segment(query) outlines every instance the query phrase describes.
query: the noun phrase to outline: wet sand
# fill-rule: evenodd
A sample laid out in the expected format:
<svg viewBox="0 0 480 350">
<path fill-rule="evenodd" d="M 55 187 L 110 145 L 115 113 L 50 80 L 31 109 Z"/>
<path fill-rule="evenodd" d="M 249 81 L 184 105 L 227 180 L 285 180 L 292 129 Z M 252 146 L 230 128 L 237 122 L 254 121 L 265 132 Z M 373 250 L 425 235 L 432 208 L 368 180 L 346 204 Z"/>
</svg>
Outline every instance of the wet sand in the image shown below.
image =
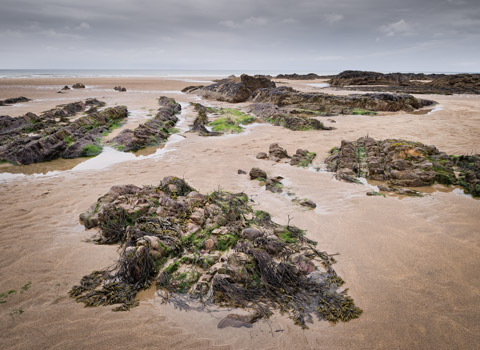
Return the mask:
<svg viewBox="0 0 480 350">
<path fill-rule="evenodd" d="M 443 96 L 423 95 L 439 102 L 442 108 L 425 115 L 400 113 L 371 116 L 337 116 L 323 121 L 337 130 L 296 132 L 264 124 L 253 127 L 238 135 L 204 138 L 184 131 L 196 116 L 191 107 L 184 104 L 182 132 L 157 155 L 123 161 L 101 169 L 67 171 L 71 164 L 52 175 L 14 177 L 0 182 L 0 293 L 32 282 L 28 290 L 10 296 L 5 304 L 0 304 L 0 349 L 107 349 L 111 348 L 174 349 L 478 349 L 480 342 L 480 201 L 451 191 L 438 190 L 422 198 L 366 197 L 369 187 L 335 181 L 331 174 L 255 159 L 257 152 L 267 151 L 270 143 L 279 142 L 290 154 L 301 148 L 317 152 L 314 166 L 320 167 L 329 150 L 345 139 L 349 140 L 368 135 L 375 138 L 403 138 L 436 145 L 440 150 L 453 154 L 480 153 L 480 96 Z M 142 298 L 141 305 L 128 312 L 112 312 L 110 307 L 85 308 L 68 297 L 68 291 L 86 274 L 114 263 L 118 256 L 117 246 L 100 246 L 85 242 L 95 231 L 85 231 L 77 217 L 114 185 L 131 183 L 137 185 L 157 184 L 166 175 L 182 176 L 196 189 L 205 192 L 220 188 L 230 191 L 244 191 L 253 198 L 256 207 L 271 212 L 274 220 L 284 224 L 293 217 L 292 223 L 308 231 L 308 236 L 319 242 L 318 247 L 330 253 L 339 253 L 335 267 L 357 304 L 365 311 L 358 320 L 335 325 L 316 320 L 305 332 L 280 314 L 254 324 L 252 328 L 215 328 L 218 322 L 228 311 L 213 310 L 206 312 L 180 310 L 147 295 Z M 106 101 L 108 106 L 127 105 L 132 113 L 125 128 L 138 125 L 157 109 L 156 99 L 163 94 L 183 103 L 198 101 L 195 96 L 178 93 L 183 87 L 199 83 L 161 78 L 79 78 L 75 79 L 5 79 L 0 82 L 0 99 L 24 95 L 35 101 L 8 107 L 0 107 L 0 114 L 15 116 L 31 111 L 39 112 L 60 104 L 93 97 Z M 265 169 L 269 175 L 282 175 L 289 190 L 298 197 L 311 199 L 318 204 L 314 212 L 294 204 L 289 197 L 265 191 L 245 175 L 237 175 L 237 169 L 249 170 L 255 166 Z M 310 86 L 324 81 L 286 81 L 290 86 L 307 91 L 343 92 Z M 56 94 L 60 87 L 82 81 L 88 88 Z M 52 164 L 34 169 L 31 173 L 47 173 Z M 125 86 L 128 92 L 113 91 L 115 85 Z M 208 105 L 229 105 L 208 101 Z"/>
</svg>

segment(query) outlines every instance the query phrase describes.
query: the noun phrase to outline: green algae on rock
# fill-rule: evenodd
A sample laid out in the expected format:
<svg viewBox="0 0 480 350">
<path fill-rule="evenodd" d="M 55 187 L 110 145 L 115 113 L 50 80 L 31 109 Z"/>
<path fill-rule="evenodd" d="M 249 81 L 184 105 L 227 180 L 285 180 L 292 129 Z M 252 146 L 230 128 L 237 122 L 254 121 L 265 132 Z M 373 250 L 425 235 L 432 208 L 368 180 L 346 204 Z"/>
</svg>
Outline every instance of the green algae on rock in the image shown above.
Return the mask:
<svg viewBox="0 0 480 350">
<path fill-rule="evenodd" d="M 335 147 L 330 152 L 330 156 L 325 160 L 328 170 L 336 172 L 336 178 L 347 181 L 355 182 L 357 177 L 362 177 L 373 180 L 384 181 L 393 186 L 410 187 L 430 186 L 436 183 L 447 185 L 458 185 L 464 188 L 465 192 L 477 197 L 480 196 L 480 155 L 464 155 L 460 156 L 450 155 L 439 151 L 435 146 L 425 145 L 419 142 L 391 139 L 377 141 L 372 138 L 366 137 L 353 141 L 342 141 L 340 148 Z M 412 195 L 419 195 L 415 190 Z"/>
<path fill-rule="evenodd" d="M 346 321 L 360 317 L 361 311 L 342 287 L 343 281 L 332 268 L 334 257 L 316 249 L 316 242 L 307 238 L 304 231 L 294 226 L 274 223 L 266 211 L 253 211 L 246 194 L 218 191 L 205 195 L 198 193 L 183 180 L 175 177 L 165 177 L 159 186 L 146 186 L 142 188 L 131 185 L 114 187 L 86 212 L 79 217 L 86 227 L 100 227 L 97 243 L 120 243 L 122 248 L 119 260 L 113 267 L 92 273 L 82 279 L 79 285 L 72 288 L 70 295 L 87 306 L 121 304 L 114 310 L 127 310 L 138 303 L 135 299 L 138 292 L 155 284 L 163 297 L 170 298 L 184 294 L 193 299 L 208 304 L 229 307 L 238 307 L 253 311 L 258 316 L 252 317 L 252 321 L 262 317 L 267 317 L 275 310 L 288 314 L 298 325 L 305 328 L 315 317 L 332 322 Z"/>
<path fill-rule="evenodd" d="M 116 145 L 117 149 L 126 152 L 133 151 L 137 151 L 148 146 L 156 146 L 165 142 L 172 133 L 178 132 L 174 128 L 178 120 L 177 114 L 181 112 L 181 105 L 172 98 L 163 96 L 159 98 L 158 102 L 160 106 L 155 117 L 133 129 L 135 130 L 127 129 L 123 130 L 119 135 L 114 138 L 111 142 Z"/>
<path fill-rule="evenodd" d="M 28 113 L 22 117 L 14 118 L 7 116 L 0 117 L 0 160 L 5 160 L 17 164 L 28 164 L 47 161 L 59 158 L 73 158 L 98 154 L 89 151 L 101 149 L 101 138 L 110 132 L 119 123 L 126 118 L 128 112 L 126 106 L 119 106 L 98 111 L 96 107 L 103 107 L 106 103 L 93 99 L 88 99 L 84 102 L 81 101 L 58 106 L 38 116 L 32 113 Z M 71 118 L 80 112 L 84 111 L 87 106 L 91 106 L 85 115 L 72 120 Z"/>
</svg>

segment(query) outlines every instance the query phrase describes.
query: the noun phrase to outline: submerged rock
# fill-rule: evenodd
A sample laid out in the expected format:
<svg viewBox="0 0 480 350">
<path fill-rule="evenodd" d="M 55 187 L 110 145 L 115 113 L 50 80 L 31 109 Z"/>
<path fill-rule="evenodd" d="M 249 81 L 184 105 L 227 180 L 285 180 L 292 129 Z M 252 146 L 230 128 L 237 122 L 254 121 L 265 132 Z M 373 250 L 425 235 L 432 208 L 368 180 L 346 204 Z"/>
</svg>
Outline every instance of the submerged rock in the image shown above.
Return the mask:
<svg viewBox="0 0 480 350">
<path fill-rule="evenodd" d="M 177 114 L 181 112 L 181 105 L 176 102 L 173 98 L 169 98 L 161 96 L 158 101 L 160 107 L 157 112 L 156 116 L 145 123 L 141 124 L 133 130 L 129 129 L 125 129 L 110 142 L 116 144 L 118 149 L 125 152 L 134 151 L 150 146 L 155 146 L 164 143 L 172 133 L 175 126 L 178 120 Z"/>
<path fill-rule="evenodd" d="M 217 191 L 203 197 L 183 180 L 176 177 L 167 177 L 157 186 L 148 186 L 141 188 L 132 185 L 114 187 L 85 213 L 81 214 L 81 221 L 88 227 L 99 227 L 100 231 L 96 242 L 106 244 L 121 243 L 121 252 L 117 264 L 113 267 L 94 272 L 82 278 L 80 284 L 71 288 L 70 295 L 87 306 L 120 304 L 114 311 L 123 311 L 139 304 L 135 300 L 137 293 L 155 283 L 158 290 L 157 294 L 169 301 L 175 300 L 178 295 L 183 295 L 203 303 L 213 303 L 219 306 L 242 308 L 252 312 L 249 316 L 229 315 L 219 323 L 218 328 L 248 326 L 260 318 L 270 316 L 273 310 L 281 310 L 292 318 L 296 324 L 304 328 L 313 316 L 332 322 L 345 321 L 360 317 L 361 311 L 341 287 L 343 283 L 332 268 L 333 257 L 314 248 L 316 243 L 305 237 L 305 232 L 295 226 L 275 224 L 267 212 L 252 210 L 246 194 Z M 188 229 L 195 224 L 195 230 Z"/>
<path fill-rule="evenodd" d="M 459 185 L 464 187 L 465 191 L 476 196 L 480 196 L 480 155 L 462 156 L 450 156 L 440 151 L 434 146 L 425 145 L 419 142 L 391 139 L 379 141 L 366 137 L 353 142 L 343 141 L 340 148 L 335 148 L 330 151 L 330 155 L 325 161 L 329 170 L 336 172 L 336 177 L 343 180 L 356 181 L 355 177 L 363 177 L 374 180 L 385 181 L 392 186 L 409 187 L 429 186 L 437 182 L 446 185 Z"/>
</svg>

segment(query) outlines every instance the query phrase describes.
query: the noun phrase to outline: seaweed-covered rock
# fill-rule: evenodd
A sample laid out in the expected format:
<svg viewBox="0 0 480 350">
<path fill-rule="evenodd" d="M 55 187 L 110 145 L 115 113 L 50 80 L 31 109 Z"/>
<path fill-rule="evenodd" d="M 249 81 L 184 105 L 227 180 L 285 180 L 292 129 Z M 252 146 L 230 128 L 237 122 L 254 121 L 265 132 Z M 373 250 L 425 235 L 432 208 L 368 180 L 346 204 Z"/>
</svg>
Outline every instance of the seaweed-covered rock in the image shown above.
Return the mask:
<svg viewBox="0 0 480 350">
<path fill-rule="evenodd" d="M 31 101 L 31 99 L 21 96 L 22 97 L 8 98 L 4 100 L 0 100 L 0 106 L 6 106 L 18 103 L 22 103 Z"/>
<path fill-rule="evenodd" d="M 178 120 L 177 114 L 181 111 L 181 105 L 177 103 L 174 99 L 161 96 L 158 102 L 160 106 L 155 117 L 145 123 L 141 124 L 133 130 L 129 129 L 125 129 L 110 142 L 116 144 L 118 148 L 126 152 L 131 151 L 136 151 L 145 147 L 158 145 L 166 141 L 171 134 L 174 127 Z"/>
<path fill-rule="evenodd" d="M 296 152 L 292 157 L 290 163 L 292 165 L 294 165 L 302 167 L 308 167 L 316 156 L 316 152 L 310 152 L 307 150 L 299 149 L 298 148 Z"/>
<path fill-rule="evenodd" d="M 28 164 L 47 161 L 62 157 L 68 158 L 95 155 L 101 152 L 102 147 L 98 140 L 102 135 L 128 116 L 128 112 L 126 106 L 120 106 L 83 116 L 71 121 L 67 118 L 84 109 L 85 103 L 77 102 L 58 107 L 43 113 L 40 117 L 30 113 L 13 121 L 7 118 L 0 118 L 6 126 L 0 130 L 0 159 L 9 161 L 15 164 Z M 101 103 L 97 100 L 90 100 L 91 105 Z"/>
<path fill-rule="evenodd" d="M 157 186 L 125 186 L 113 188 L 85 213 L 81 215 L 82 222 L 92 227 L 99 226 L 98 243 L 121 243 L 121 252 L 118 262 L 114 267 L 94 272 L 82 278 L 80 284 L 71 288 L 70 295 L 87 306 L 120 304 L 114 311 L 122 311 L 138 304 L 135 300 L 137 292 L 156 283 L 159 295 L 171 301 L 181 294 L 208 304 L 213 303 L 219 306 L 242 308 L 253 311 L 249 317 L 229 316 L 219 323 L 219 327 L 248 325 L 260 318 L 270 316 L 273 310 L 280 310 L 288 314 L 297 325 L 306 328 L 314 316 L 331 322 L 346 321 L 359 317 L 361 311 L 341 287 L 343 281 L 332 268 L 333 257 L 315 248 L 316 243 L 306 238 L 304 231 L 294 226 L 274 223 L 266 211 L 253 211 L 245 194 L 217 191 L 205 196 L 198 193 L 183 180 L 175 177 L 167 177 Z M 189 230 L 190 226 L 196 226 L 196 230 Z"/>
<path fill-rule="evenodd" d="M 295 131 L 318 130 L 332 130 L 332 127 L 327 127 L 320 121 L 310 117 L 300 116 L 287 109 L 278 107 L 278 106 L 268 103 L 255 103 L 249 106 L 250 112 L 254 114 L 259 118 L 267 122 L 277 126 L 282 126 L 291 130 Z"/>
<path fill-rule="evenodd" d="M 329 170 L 336 172 L 337 178 L 354 182 L 356 177 L 363 177 L 374 180 L 385 181 L 394 186 L 408 187 L 429 186 L 436 182 L 447 185 L 458 185 L 463 186 L 466 192 L 476 196 L 480 194 L 480 155 L 464 156 L 450 156 L 440 151 L 434 146 L 425 145 L 419 142 L 391 139 L 377 141 L 371 138 L 361 138 L 356 141 L 342 141 L 340 148 L 335 148 L 330 151 L 330 155 L 325 161 Z"/>
<path fill-rule="evenodd" d="M 252 93 L 261 88 L 270 88 L 275 87 L 275 83 L 265 77 L 255 77 L 243 74 L 239 78 L 233 77 L 221 80 L 218 82 L 211 85 L 205 86 L 188 87 L 182 90 L 183 92 L 199 94 L 207 98 L 234 103 L 247 101 L 251 97 Z"/>
<path fill-rule="evenodd" d="M 354 108 L 360 108 L 373 111 L 381 111 L 392 112 L 404 110 L 405 111 L 410 111 L 427 106 L 432 105 L 434 101 L 425 100 L 416 98 L 410 95 L 403 95 L 384 93 L 354 94 L 343 96 L 333 95 L 316 92 L 300 92 L 288 87 L 280 87 L 269 89 L 258 89 L 252 97 L 252 102 L 263 103 L 269 103 L 281 106 L 294 106 L 298 108 L 311 110 L 325 113 L 328 112 L 334 114 L 350 114 Z"/>
</svg>

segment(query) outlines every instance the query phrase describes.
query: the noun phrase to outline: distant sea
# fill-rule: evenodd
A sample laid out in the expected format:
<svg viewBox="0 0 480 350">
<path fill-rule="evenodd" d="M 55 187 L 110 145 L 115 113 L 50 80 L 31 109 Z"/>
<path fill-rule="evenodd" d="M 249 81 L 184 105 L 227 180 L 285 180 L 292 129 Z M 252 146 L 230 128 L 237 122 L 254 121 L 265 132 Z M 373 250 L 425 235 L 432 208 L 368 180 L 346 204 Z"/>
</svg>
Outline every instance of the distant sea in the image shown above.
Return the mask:
<svg viewBox="0 0 480 350">
<path fill-rule="evenodd" d="M 245 73 L 251 75 L 259 74 L 275 76 L 279 74 L 290 74 L 294 73 L 301 74 L 315 73 L 319 75 L 336 75 L 341 71 L 291 71 L 285 70 L 281 71 L 275 70 L 151 70 L 129 69 L 0 69 L 0 79 L 5 78 L 64 78 L 87 77 L 221 77 L 228 76 L 233 74 L 238 76 Z M 428 74 L 457 74 L 461 72 L 422 72 Z M 407 73 L 422 73 L 417 71 Z M 391 72 L 382 72 L 386 74 Z"/>
<path fill-rule="evenodd" d="M 259 74 L 265 74 L 275 76 L 279 74 L 292 73 L 295 72 L 281 71 L 243 70 L 156 70 L 104 69 L 12 69 L 10 70 L 0 69 L 0 78 L 58 78 L 81 77 L 188 77 L 219 77 L 228 76 L 233 74 L 238 76 L 244 73 L 252 75 Z M 340 72 L 313 72 L 322 75 L 333 75 Z M 313 73 L 310 71 L 297 71 L 294 73 L 302 74 Z"/>
</svg>

